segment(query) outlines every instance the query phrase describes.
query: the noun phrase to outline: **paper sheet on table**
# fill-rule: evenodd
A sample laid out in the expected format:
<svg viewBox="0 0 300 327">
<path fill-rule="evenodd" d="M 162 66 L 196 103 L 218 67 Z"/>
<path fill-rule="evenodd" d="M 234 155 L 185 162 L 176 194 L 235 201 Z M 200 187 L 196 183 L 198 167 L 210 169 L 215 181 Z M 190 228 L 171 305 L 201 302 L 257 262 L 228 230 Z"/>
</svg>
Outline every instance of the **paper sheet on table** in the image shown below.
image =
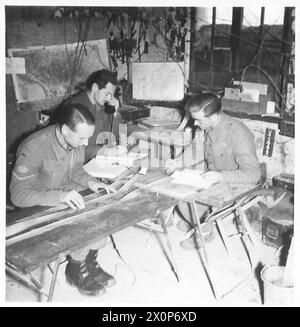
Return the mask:
<svg viewBox="0 0 300 327">
<path fill-rule="evenodd" d="M 182 171 L 175 171 L 172 175 L 172 183 L 188 185 L 196 187 L 200 189 L 201 188 L 208 188 L 211 184 L 206 181 L 201 175 L 204 171 L 189 169 L 187 168 Z"/>
<path fill-rule="evenodd" d="M 99 165 L 97 162 L 96 158 L 93 158 L 93 159 L 83 166 L 84 170 L 89 174 L 94 177 L 103 178 L 114 179 L 121 175 L 127 168 L 126 166 L 113 164 L 103 164 Z"/>
<path fill-rule="evenodd" d="M 98 155 L 96 156 L 96 160 L 99 166 L 105 165 L 108 164 L 116 164 L 123 165 L 127 167 L 131 167 L 133 166 L 135 161 L 144 158 L 149 154 L 145 153 L 141 153 L 129 152 L 129 153 L 118 155 L 113 155 L 115 156 L 109 155 Z"/>
</svg>

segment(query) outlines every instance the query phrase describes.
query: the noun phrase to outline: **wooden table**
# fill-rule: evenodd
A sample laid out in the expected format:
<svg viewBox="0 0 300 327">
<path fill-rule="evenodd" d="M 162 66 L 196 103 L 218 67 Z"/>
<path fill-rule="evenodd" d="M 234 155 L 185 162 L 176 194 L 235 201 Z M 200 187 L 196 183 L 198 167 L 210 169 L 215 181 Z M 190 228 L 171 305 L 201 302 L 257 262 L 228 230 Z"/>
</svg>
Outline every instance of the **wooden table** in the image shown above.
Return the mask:
<svg viewBox="0 0 300 327">
<path fill-rule="evenodd" d="M 6 239 L 6 270 L 16 278 L 21 280 L 31 287 L 48 297 L 48 301 L 52 300 L 53 293 L 59 265 L 66 255 L 106 237 L 123 229 L 150 217 L 154 217 L 159 212 L 175 205 L 177 201 L 169 197 L 161 195 L 158 196 L 147 191 L 131 188 L 112 195 L 88 196 L 85 209 L 74 211 L 68 208 L 57 211 L 53 208 L 47 210 L 39 211 L 32 215 L 28 214 L 28 209 L 12 214 L 7 215 L 7 221 L 13 221 L 7 228 L 12 228 L 9 235 Z M 49 264 L 55 262 L 49 293 L 45 291 L 31 273 L 35 269 Z M 35 219 L 39 223 L 25 230 L 18 231 L 18 222 L 31 221 Z M 172 267 L 176 275 L 176 267 L 175 262 Z M 166 232 L 164 236 L 168 239 Z M 165 222 L 161 220 L 162 225 Z"/>
<path fill-rule="evenodd" d="M 196 189 L 190 186 L 176 184 L 172 183 L 172 177 L 164 175 L 163 171 L 156 170 L 148 174 L 136 182 L 135 185 L 143 189 L 163 195 L 172 197 L 180 201 L 184 201 L 189 203 L 194 219 L 197 223 L 197 227 L 191 231 L 194 232 L 198 230 L 200 237 L 200 241 L 201 245 L 199 251 L 204 268 L 206 272 L 215 297 L 218 299 L 223 296 L 217 296 L 210 276 L 209 267 L 209 263 L 202 228 L 202 223 L 213 222 L 217 225 L 217 229 L 220 234 L 223 245 L 228 253 L 228 247 L 219 222 L 224 218 L 236 212 L 242 229 L 241 238 L 251 266 L 252 268 L 252 263 L 247 244 L 248 238 L 253 244 L 253 239 L 251 236 L 250 226 L 245 215 L 245 210 L 255 203 L 261 198 L 255 194 L 263 187 L 261 185 L 245 184 L 231 184 L 221 183 L 215 184 L 206 189 Z M 200 217 L 197 211 L 197 207 L 196 202 L 212 208 L 211 213 L 201 222 Z"/>
</svg>

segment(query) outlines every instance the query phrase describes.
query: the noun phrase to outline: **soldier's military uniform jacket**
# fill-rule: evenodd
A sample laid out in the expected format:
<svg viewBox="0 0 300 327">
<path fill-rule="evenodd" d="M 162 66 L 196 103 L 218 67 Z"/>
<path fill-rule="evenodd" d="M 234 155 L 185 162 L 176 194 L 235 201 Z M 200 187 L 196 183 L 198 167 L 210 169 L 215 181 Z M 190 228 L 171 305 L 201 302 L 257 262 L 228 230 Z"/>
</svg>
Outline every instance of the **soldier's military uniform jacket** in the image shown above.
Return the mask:
<svg viewBox="0 0 300 327">
<path fill-rule="evenodd" d="M 28 207 L 37 205 L 46 206 L 57 206 L 60 202 L 60 197 L 63 192 L 71 191 L 72 189 L 79 190 L 87 188 L 88 181 L 96 179 L 86 173 L 83 168 L 84 152 L 84 148 L 74 149 L 60 143 L 56 134 L 61 132 L 57 125 L 53 125 L 42 129 L 32 134 L 22 142 L 18 149 L 16 162 L 13 170 L 11 184 L 10 183 L 11 200 L 16 206 L 23 207 Z"/>
<path fill-rule="evenodd" d="M 250 130 L 241 122 L 225 114 L 221 113 L 221 119 L 217 126 L 211 129 L 205 131 L 204 152 L 204 156 L 208 170 L 221 171 L 225 182 L 232 183 L 256 183 L 259 181 L 261 173 L 255 146 L 254 137 Z"/>
</svg>

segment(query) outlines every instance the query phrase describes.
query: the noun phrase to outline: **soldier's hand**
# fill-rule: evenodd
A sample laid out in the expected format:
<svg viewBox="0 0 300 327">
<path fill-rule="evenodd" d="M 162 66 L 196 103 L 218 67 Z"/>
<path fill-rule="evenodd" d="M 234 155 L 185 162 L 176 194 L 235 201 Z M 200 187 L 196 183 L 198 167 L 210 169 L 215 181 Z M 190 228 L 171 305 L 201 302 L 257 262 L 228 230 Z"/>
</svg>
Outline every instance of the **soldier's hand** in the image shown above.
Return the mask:
<svg viewBox="0 0 300 327">
<path fill-rule="evenodd" d="M 60 201 L 61 203 L 65 203 L 75 210 L 77 209 L 81 209 L 85 208 L 84 199 L 77 191 L 73 190 L 69 192 L 65 192 L 61 195 L 61 199 Z"/>
<path fill-rule="evenodd" d="M 177 166 L 177 162 L 173 159 L 167 159 L 164 165 L 164 169 L 167 174 L 171 174 L 172 173 L 176 170 Z"/>
<path fill-rule="evenodd" d="M 217 183 L 222 182 L 223 178 L 223 174 L 221 172 L 215 171 L 207 171 L 201 175 L 207 183 L 211 185 Z"/>
<path fill-rule="evenodd" d="M 109 105 L 115 107 L 114 117 L 115 116 L 117 115 L 117 112 L 119 108 L 119 101 L 114 97 L 112 97 L 108 102 Z"/>
</svg>

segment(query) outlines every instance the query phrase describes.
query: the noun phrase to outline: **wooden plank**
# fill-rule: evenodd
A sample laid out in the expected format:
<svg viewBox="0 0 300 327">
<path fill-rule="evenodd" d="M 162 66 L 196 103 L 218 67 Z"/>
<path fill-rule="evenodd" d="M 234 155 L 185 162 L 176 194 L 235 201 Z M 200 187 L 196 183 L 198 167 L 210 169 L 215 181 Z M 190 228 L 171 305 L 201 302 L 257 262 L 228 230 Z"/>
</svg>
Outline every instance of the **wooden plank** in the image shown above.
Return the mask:
<svg viewBox="0 0 300 327">
<path fill-rule="evenodd" d="M 56 220 L 73 215 L 79 212 L 79 211 L 74 212 L 72 209 L 65 205 L 50 208 L 41 212 L 38 212 L 20 219 L 18 219 L 16 223 L 14 218 L 11 222 L 7 221 L 6 236 L 7 238 L 28 228 L 41 224 L 49 223 Z M 118 196 L 115 194 L 106 194 L 105 189 L 98 194 L 94 193 L 84 196 L 85 203 L 86 207 L 85 207 L 84 211 L 88 211 L 89 209 L 93 209 L 94 205 L 90 206 L 93 203 L 101 202 L 102 205 L 110 203 L 112 199 L 117 200 L 122 198 L 125 195 L 122 193 Z M 118 189 L 126 180 L 117 180 L 110 185 L 117 189 Z M 139 168 L 133 168 L 135 169 L 130 169 L 122 175 L 123 177 L 133 173 L 137 172 Z M 20 216 L 22 214 L 20 212 L 16 215 Z M 29 211 L 25 209 L 24 214 Z M 80 193 L 86 193 L 85 191 Z"/>
<path fill-rule="evenodd" d="M 247 195 L 255 194 L 255 191 L 261 189 L 261 185 L 245 184 L 233 184 L 219 183 L 211 186 L 207 189 L 200 190 L 194 194 L 185 198 L 188 202 L 194 200 L 201 203 L 206 205 L 215 207 L 216 206 L 223 207 L 228 205 L 242 198 Z"/>
<path fill-rule="evenodd" d="M 194 201 L 210 206 L 222 208 L 249 194 L 249 195 L 262 188 L 261 185 L 245 184 L 233 184 L 221 183 L 215 184 L 206 189 L 193 190 L 191 187 L 182 185 L 179 188 L 175 183 L 171 183 L 172 177 L 166 177 L 160 169 L 147 174 L 144 178 L 139 179 L 134 185 L 140 188 L 144 189 L 164 195 L 174 197 L 178 199 L 191 202 Z M 154 181 L 150 182 L 153 176 Z"/>
<path fill-rule="evenodd" d="M 92 214 L 111 204 L 117 201 L 122 201 L 122 197 L 130 191 L 127 189 L 126 191 L 116 194 L 109 194 L 90 200 L 84 209 L 77 210 L 69 209 L 63 210 L 39 217 L 33 219 L 29 219 L 25 218 L 17 223 L 11 225 L 6 228 L 6 234 L 7 244 L 21 240 L 26 237 L 29 237 L 37 234 L 41 232 L 55 227 L 56 226 L 68 223 L 74 219 L 79 219 L 83 216 Z M 30 232 L 33 228 L 35 232 Z M 101 206 L 99 209 L 99 201 Z M 26 232 L 26 236 L 22 234 Z"/>
<path fill-rule="evenodd" d="M 25 273 L 33 270 L 42 265 L 52 262 L 58 255 L 71 253 L 108 236 L 127 227 L 145 219 L 155 216 L 158 210 L 162 211 L 175 205 L 177 201 L 171 198 L 163 196 L 159 196 L 139 189 L 135 197 L 106 208 L 101 213 L 97 213 L 63 225 L 22 241 L 6 246 L 6 261 L 10 263 Z"/>
<path fill-rule="evenodd" d="M 140 172 L 140 168 L 128 181 L 123 184 L 119 190 L 119 192 L 123 192 L 129 189 L 133 186 L 136 181 L 138 181 L 141 176 L 142 175 L 138 172 Z"/>
<path fill-rule="evenodd" d="M 172 183 L 172 179 L 171 177 L 167 177 L 157 182 L 156 181 L 154 185 L 150 185 L 147 189 L 150 191 L 175 198 L 179 200 L 185 200 L 189 195 L 193 195 L 197 192 L 197 188 L 189 185 L 180 184 L 176 183 Z"/>
</svg>

